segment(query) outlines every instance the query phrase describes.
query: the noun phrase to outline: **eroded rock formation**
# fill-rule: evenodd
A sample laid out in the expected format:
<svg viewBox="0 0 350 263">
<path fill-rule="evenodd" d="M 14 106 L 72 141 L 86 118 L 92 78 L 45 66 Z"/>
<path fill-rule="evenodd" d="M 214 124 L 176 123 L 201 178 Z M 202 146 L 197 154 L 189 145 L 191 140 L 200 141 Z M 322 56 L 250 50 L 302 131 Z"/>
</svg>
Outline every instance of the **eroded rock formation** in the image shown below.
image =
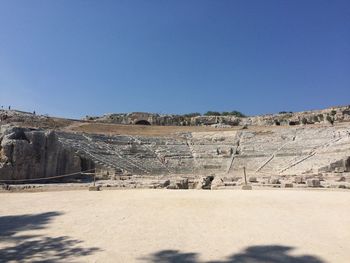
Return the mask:
<svg viewBox="0 0 350 263">
<path fill-rule="evenodd" d="M 334 107 L 322 110 L 307 111 L 291 113 L 293 112 L 287 112 L 276 114 L 270 114 L 247 117 L 225 116 L 198 116 L 192 117 L 184 115 L 173 115 L 165 114 L 145 113 L 139 112 L 115 114 L 107 114 L 101 117 L 87 117 L 86 119 L 91 121 L 121 124 L 137 124 L 160 125 L 175 125 L 179 126 L 190 125 L 194 126 L 199 125 L 210 125 L 221 124 L 233 126 L 241 125 L 254 126 L 271 126 L 275 125 L 280 126 L 288 126 L 303 125 L 319 123 L 331 123 L 331 124 L 350 121 L 350 106 L 345 106 L 343 107 Z"/>
<path fill-rule="evenodd" d="M 65 147 L 59 142 L 54 131 L 35 130 L 8 126 L 0 126 L 0 179 L 24 179 L 48 177 L 70 173 L 81 171 L 82 167 L 82 159 L 75 153 L 73 149 Z"/>
</svg>

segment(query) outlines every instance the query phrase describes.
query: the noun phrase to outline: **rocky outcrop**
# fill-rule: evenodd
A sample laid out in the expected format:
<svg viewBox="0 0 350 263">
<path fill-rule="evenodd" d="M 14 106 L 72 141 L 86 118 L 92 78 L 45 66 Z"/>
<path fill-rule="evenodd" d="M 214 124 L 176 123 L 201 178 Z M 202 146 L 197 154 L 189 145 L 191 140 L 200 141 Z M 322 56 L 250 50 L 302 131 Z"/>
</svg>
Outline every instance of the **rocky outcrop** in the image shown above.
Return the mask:
<svg viewBox="0 0 350 263">
<path fill-rule="evenodd" d="M 160 114 L 143 112 L 133 112 L 131 113 L 121 113 L 107 114 L 101 117 L 94 117 L 88 116 L 84 119 L 86 120 L 100 122 L 112 123 L 117 124 L 132 124 L 153 125 L 162 125 L 160 126 L 175 125 L 180 126 L 187 125 L 191 125 L 191 118 L 179 115 L 164 114 Z"/>
<path fill-rule="evenodd" d="M 54 131 L 46 131 L 6 126 L 0 126 L 0 180 L 40 178 L 55 176 L 64 174 L 77 172 L 81 171 L 83 165 L 88 166 L 83 168 L 91 167 L 94 164 L 82 160 L 72 149 L 64 147 L 58 140 Z"/>
<path fill-rule="evenodd" d="M 47 129 L 57 129 L 61 128 L 66 127 L 71 124 L 77 120 L 66 119 L 62 118 L 50 117 L 47 115 L 38 115 L 34 113 L 27 112 L 16 110 L 6 110 L 0 109 L 0 125 L 11 125 L 23 127 L 31 127 Z"/>
<path fill-rule="evenodd" d="M 222 127 L 222 125 L 237 126 L 237 125 L 248 126 L 290 126 L 323 123 L 329 123 L 331 124 L 350 121 L 350 106 L 344 106 L 342 107 L 334 107 L 322 110 L 307 111 L 291 113 L 293 112 L 282 112 L 278 114 L 270 114 L 248 117 L 226 116 L 198 116 L 192 117 L 189 115 L 180 115 L 160 114 L 136 112 L 131 113 L 107 114 L 101 117 L 86 117 L 86 120 L 119 124 L 170 125 L 180 126 L 187 125 L 195 126 L 200 125 L 214 125 L 214 127 Z"/>
</svg>

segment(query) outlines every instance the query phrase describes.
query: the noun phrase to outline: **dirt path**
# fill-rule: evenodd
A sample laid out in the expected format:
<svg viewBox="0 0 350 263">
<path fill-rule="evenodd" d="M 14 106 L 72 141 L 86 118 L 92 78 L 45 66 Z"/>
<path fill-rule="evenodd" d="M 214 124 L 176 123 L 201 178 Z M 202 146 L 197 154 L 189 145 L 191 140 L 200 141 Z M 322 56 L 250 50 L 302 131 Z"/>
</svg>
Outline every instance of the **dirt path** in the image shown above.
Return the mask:
<svg viewBox="0 0 350 263">
<path fill-rule="evenodd" d="M 182 191 L 158 190 L 116 190 L 99 192 L 77 191 L 45 192 L 39 193 L 0 193 L 0 258 L 4 261 L 16 260 L 24 262 L 46 259 L 58 262 L 212 262 L 310 262 L 319 263 L 323 262 L 348 263 L 350 258 L 350 192 L 332 191 L 308 191 L 262 190 L 244 191 L 238 190 L 210 191 L 186 190 Z"/>
</svg>

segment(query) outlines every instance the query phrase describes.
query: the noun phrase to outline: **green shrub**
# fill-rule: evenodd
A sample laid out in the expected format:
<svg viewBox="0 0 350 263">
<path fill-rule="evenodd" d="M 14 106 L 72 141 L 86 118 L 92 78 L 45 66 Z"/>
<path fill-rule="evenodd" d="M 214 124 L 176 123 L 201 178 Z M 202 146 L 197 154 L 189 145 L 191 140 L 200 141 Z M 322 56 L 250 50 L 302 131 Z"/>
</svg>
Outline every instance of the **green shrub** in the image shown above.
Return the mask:
<svg viewBox="0 0 350 263">
<path fill-rule="evenodd" d="M 222 112 L 221 115 L 224 116 L 231 116 L 242 117 L 246 117 L 244 114 L 238 111 L 234 110 L 235 111 L 227 112 Z"/>
<path fill-rule="evenodd" d="M 227 111 L 222 112 L 212 111 L 208 111 L 203 115 L 206 116 L 229 116 L 242 117 L 246 117 L 246 115 L 245 115 L 241 112 L 237 111 L 233 110 L 235 111 L 225 112 Z"/>
<path fill-rule="evenodd" d="M 208 111 L 203 115 L 206 116 L 221 116 L 221 113 L 216 111 Z"/>
</svg>

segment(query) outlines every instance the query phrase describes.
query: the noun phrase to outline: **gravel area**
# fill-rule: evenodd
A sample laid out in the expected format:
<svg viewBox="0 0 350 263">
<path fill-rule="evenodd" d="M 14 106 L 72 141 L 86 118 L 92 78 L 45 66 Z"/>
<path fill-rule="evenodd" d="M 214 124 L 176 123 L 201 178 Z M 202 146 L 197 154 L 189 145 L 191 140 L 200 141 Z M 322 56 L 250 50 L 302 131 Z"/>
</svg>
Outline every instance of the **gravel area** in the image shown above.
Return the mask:
<svg viewBox="0 0 350 263">
<path fill-rule="evenodd" d="M 137 189 L 133 190 L 118 190 L 93 192 L 85 190 L 25 193 L 0 193 L 0 262 L 32 262 L 44 260 L 55 262 L 257 262 L 313 262 L 321 263 L 325 262 L 348 263 L 350 259 L 350 195 L 348 191 L 259 190 L 246 191 L 240 190 L 219 190 L 215 191 L 193 190 L 158 190 Z"/>
</svg>

